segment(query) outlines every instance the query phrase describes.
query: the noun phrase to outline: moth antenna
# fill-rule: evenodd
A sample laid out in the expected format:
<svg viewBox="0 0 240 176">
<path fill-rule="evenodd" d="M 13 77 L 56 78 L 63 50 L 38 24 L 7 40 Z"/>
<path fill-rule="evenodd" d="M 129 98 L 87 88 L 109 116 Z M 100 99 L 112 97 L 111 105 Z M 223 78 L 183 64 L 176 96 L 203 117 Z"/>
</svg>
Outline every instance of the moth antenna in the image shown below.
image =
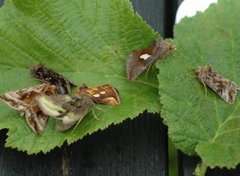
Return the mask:
<svg viewBox="0 0 240 176">
<path fill-rule="evenodd" d="M 176 53 L 174 52 L 171 54 L 175 57 L 176 57 Z"/>
<path fill-rule="evenodd" d="M 192 78 L 197 78 L 197 75 L 192 76 L 194 75 L 188 75 L 185 77 Z"/>
<path fill-rule="evenodd" d="M 205 99 L 207 96 L 207 90 L 206 83 L 205 85 L 202 81 L 203 87 L 204 85 L 204 89 Z"/>
</svg>

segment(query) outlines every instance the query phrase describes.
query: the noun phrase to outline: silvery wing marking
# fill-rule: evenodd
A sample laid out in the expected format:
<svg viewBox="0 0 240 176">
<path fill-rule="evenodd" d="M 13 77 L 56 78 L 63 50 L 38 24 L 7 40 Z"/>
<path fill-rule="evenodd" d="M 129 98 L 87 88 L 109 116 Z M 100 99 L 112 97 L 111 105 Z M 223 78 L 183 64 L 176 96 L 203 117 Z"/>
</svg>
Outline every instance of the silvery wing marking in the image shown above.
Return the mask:
<svg viewBox="0 0 240 176">
<path fill-rule="evenodd" d="M 117 89 L 111 85 L 104 85 L 96 87 L 88 87 L 84 84 L 77 90 L 77 94 L 85 94 L 89 96 L 94 102 L 98 104 L 109 105 L 119 105 L 120 103 L 120 99 L 119 94 Z"/>
<path fill-rule="evenodd" d="M 61 95 L 43 96 L 45 95 L 37 97 L 37 102 L 39 106 L 40 106 L 45 115 L 52 117 L 61 121 L 61 123 L 57 126 L 57 130 L 61 131 L 65 131 L 69 129 L 73 126 L 75 125 L 77 126 L 88 113 L 93 110 L 94 103 L 90 97 L 86 95 Z"/>
<path fill-rule="evenodd" d="M 156 39 L 151 45 L 144 49 L 135 51 L 131 54 L 129 56 L 126 62 L 127 79 L 131 81 L 136 79 L 142 72 L 146 70 L 154 64 L 158 59 L 162 59 L 167 55 L 174 51 L 175 51 L 175 47 L 166 41 L 161 39 Z"/>
<path fill-rule="evenodd" d="M 48 118 L 48 116 L 44 115 L 41 110 L 39 106 L 37 105 L 35 100 L 37 96 L 41 94 L 46 95 L 50 95 L 55 93 L 55 86 L 53 85 L 45 84 L 45 83 L 40 85 L 23 89 L 18 90 L 5 93 L 1 95 L 0 94 L 0 99 L 1 99 L 12 108 L 19 111 L 21 116 L 24 116 L 28 125 L 32 130 L 33 132 L 37 134 L 41 134 L 45 128 Z"/>
<path fill-rule="evenodd" d="M 58 93 L 62 94 L 66 94 L 70 92 L 71 88 L 75 86 L 74 84 L 67 79 L 62 75 L 58 74 L 58 73 L 51 69 L 47 68 L 40 64 L 36 65 L 31 69 L 31 71 L 32 75 L 36 78 L 46 83 L 48 83 L 56 86 L 57 90 Z"/>
<path fill-rule="evenodd" d="M 215 92 L 224 100 L 228 103 L 231 104 L 233 104 L 234 103 L 237 96 L 237 94 L 240 88 L 239 87 L 236 83 L 230 80 L 225 78 L 218 73 L 217 71 L 213 70 L 211 65 L 206 65 L 208 66 L 199 67 L 196 71 L 198 78 L 203 84 L 208 86 L 209 87 Z"/>
</svg>

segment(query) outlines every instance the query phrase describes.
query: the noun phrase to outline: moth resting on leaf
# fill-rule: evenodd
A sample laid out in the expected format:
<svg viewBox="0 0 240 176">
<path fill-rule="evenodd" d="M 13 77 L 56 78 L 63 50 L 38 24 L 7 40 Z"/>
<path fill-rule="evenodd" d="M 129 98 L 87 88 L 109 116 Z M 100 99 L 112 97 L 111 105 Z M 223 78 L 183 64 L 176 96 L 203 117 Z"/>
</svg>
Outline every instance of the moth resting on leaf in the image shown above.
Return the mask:
<svg viewBox="0 0 240 176">
<path fill-rule="evenodd" d="M 32 130 L 33 132 L 37 134 L 41 134 L 43 131 L 46 125 L 48 118 L 48 116 L 44 114 L 36 102 L 36 97 L 40 95 L 50 95 L 55 94 L 55 89 L 57 88 L 53 85 L 45 84 L 46 83 L 32 87 L 22 89 L 5 93 L 1 95 L 0 94 L 0 99 L 1 99 L 12 108 L 18 110 L 20 113 L 20 115 L 25 117 L 28 125 Z"/>
<path fill-rule="evenodd" d="M 38 105 L 40 106 L 44 114 L 45 114 L 56 119 L 61 120 L 61 124 L 56 127 L 60 131 L 65 131 L 69 129 L 75 125 L 77 126 L 87 114 L 93 110 L 95 103 L 99 103 L 107 105 L 116 105 L 120 103 L 120 99 L 118 93 L 116 89 L 109 85 L 106 85 L 93 88 L 89 88 L 88 89 L 86 85 L 82 85 L 76 94 L 62 95 L 55 95 L 49 96 L 43 95 L 38 97 L 37 100 Z"/>
<path fill-rule="evenodd" d="M 75 86 L 73 83 L 68 80 L 69 79 L 64 78 L 64 76 L 59 74 L 51 69 L 47 68 L 40 64 L 36 65 L 31 69 L 32 76 L 46 83 L 48 83 L 56 86 L 57 92 L 61 94 L 67 94 L 69 93 L 71 88 Z"/>
<path fill-rule="evenodd" d="M 199 67 L 196 71 L 197 76 L 204 86 L 206 85 L 209 87 L 216 93 L 224 100 L 228 103 L 231 104 L 233 104 L 234 103 L 238 92 L 240 88 L 239 87 L 236 83 L 230 80 L 225 78 L 218 73 L 217 71 L 213 70 L 211 65 L 206 65 L 208 66 Z"/>
<path fill-rule="evenodd" d="M 131 81 L 134 80 L 144 71 L 150 68 L 157 60 L 162 59 L 169 54 L 174 51 L 175 51 L 175 47 L 166 41 L 161 39 L 156 39 L 151 45 L 146 48 L 139 50 L 135 51 L 131 54 L 129 56 L 126 62 L 127 79 Z"/>
<path fill-rule="evenodd" d="M 120 100 L 119 96 L 118 91 L 117 89 L 110 85 L 104 85 L 96 87 L 89 88 L 84 84 L 77 90 L 77 94 L 85 94 L 89 95 L 92 100 L 96 103 L 98 104 L 111 105 L 116 105 L 120 104 Z"/>
</svg>

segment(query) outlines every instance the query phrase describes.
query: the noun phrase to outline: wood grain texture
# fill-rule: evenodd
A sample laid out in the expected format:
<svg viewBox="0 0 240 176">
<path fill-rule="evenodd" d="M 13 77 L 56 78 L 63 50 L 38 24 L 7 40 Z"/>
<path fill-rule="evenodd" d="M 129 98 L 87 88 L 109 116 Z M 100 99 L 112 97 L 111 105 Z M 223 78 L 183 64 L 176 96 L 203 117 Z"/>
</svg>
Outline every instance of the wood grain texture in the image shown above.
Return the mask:
<svg viewBox="0 0 240 176">
<path fill-rule="evenodd" d="M 55 149 L 46 155 L 40 154 L 33 156 L 29 156 L 25 153 L 17 151 L 14 149 L 4 148 L 7 130 L 0 131 L 0 176 L 8 176 L 12 175 L 23 176 L 37 176 L 79 176 L 118 176 L 166 176 L 168 159 L 167 154 L 167 128 L 163 125 L 159 115 L 144 113 L 142 116 L 132 120 L 128 120 L 116 126 L 111 126 L 107 129 L 95 133 L 69 146 L 65 145 L 60 149 Z M 133 0 L 134 7 L 144 19 L 158 31 L 162 33 L 164 32 L 164 0 Z"/>
<path fill-rule="evenodd" d="M 164 0 L 131 0 L 133 4 L 134 9 L 140 14 L 145 21 L 149 24 L 164 37 L 165 31 L 165 17 L 166 19 L 165 13 L 166 1 Z"/>
<path fill-rule="evenodd" d="M 112 126 L 106 130 L 87 137 L 75 144 L 69 147 L 69 159 L 71 168 L 70 171 L 71 175 L 82 175 L 95 176 L 96 174 L 100 176 L 116 176 L 114 175 L 123 176 L 163 176 L 167 175 L 167 162 L 166 144 L 167 140 L 166 133 L 166 128 L 162 124 L 159 116 L 145 113 L 136 119 L 132 120 L 128 120 L 121 124 L 116 126 Z"/>
<path fill-rule="evenodd" d="M 6 136 L 6 130 L 0 132 L 0 175 L 3 176 L 14 175 L 23 176 L 27 175 L 34 176 L 36 175 L 57 176 L 61 175 L 66 176 L 84 175 L 82 176 L 112 176 L 116 175 L 121 176 L 130 176 L 134 175 L 141 176 L 163 176 L 167 175 L 167 143 L 166 128 L 162 123 L 160 117 L 156 115 L 144 113 L 142 116 L 132 120 L 128 120 L 116 126 L 111 126 L 106 130 L 98 132 L 86 137 L 82 140 L 75 143 L 70 146 L 65 145 L 60 149 L 56 149 L 45 155 L 41 154 L 33 156 L 29 156 L 25 153 L 3 147 Z"/>
</svg>

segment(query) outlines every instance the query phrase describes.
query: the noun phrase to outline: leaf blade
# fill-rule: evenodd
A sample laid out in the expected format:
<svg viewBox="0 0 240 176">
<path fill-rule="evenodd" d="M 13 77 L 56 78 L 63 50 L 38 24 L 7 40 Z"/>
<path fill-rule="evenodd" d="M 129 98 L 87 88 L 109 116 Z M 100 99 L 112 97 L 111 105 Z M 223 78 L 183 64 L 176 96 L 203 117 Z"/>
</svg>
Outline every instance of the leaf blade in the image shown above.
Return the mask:
<svg viewBox="0 0 240 176">
<path fill-rule="evenodd" d="M 169 133 L 174 142 L 177 147 L 186 153 L 193 155 L 197 153 L 203 160 L 204 164 L 213 167 L 218 166 L 232 168 L 236 166 L 240 161 L 237 153 L 239 153 L 238 140 L 238 133 L 234 134 L 228 133 L 220 133 L 225 125 L 227 129 L 232 128 L 228 121 L 233 117 L 239 120 L 239 95 L 234 105 L 229 105 L 225 102 L 215 93 L 207 87 L 207 95 L 202 84 L 197 78 L 195 72 L 198 66 L 204 66 L 210 64 L 225 77 L 239 84 L 239 64 L 238 59 L 239 43 L 239 18 L 237 14 L 237 7 L 240 5 L 238 0 L 228 1 L 222 1 L 217 4 L 212 6 L 204 13 L 198 13 L 194 18 L 186 18 L 180 23 L 175 26 L 175 39 L 172 41 L 177 48 L 177 53 L 157 65 L 160 71 L 159 77 L 160 100 L 163 105 L 162 110 L 162 115 L 166 124 L 169 126 Z M 231 140 L 235 140 L 234 144 Z M 232 144 L 231 148 L 228 144 Z"/>
<path fill-rule="evenodd" d="M 0 75 L 1 84 L 6 85 L 0 88 L 1 93 L 31 86 L 38 84 L 40 82 L 30 77 L 30 68 L 34 65 L 40 63 L 62 74 L 74 83 L 80 85 L 84 83 L 91 87 L 106 84 L 111 84 L 119 90 L 122 104 L 115 107 L 100 106 L 104 110 L 95 112 L 100 121 L 95 120 L 92 114 L 87 115 L 73 133 L 70 131 L 63 133 L 55 131 L 56 122 L 50 119 L 46 129 L 41 136 L 37 136 L 31 133 L 25 124 L 24 119 L 5 105 L 0 102 L 0 108 L 4 109 L 0 114 L 0 128 L 9 128 L 8 136 L 6 144 L 7 147 L 16 148 L 21 151 L 27 151 L 28 155 L 40 152 L 46 153 L 55 147 L 60 147 L 66 140 L 69 144 L 76 141 L 86 135 L 101 129 L 107 128 L 110 124 L 117 124 L 128 118 L 132 118 L 147 109 L 151 112 L 160 112 L 159 103 L 156 99 L 158 94 L 157 85 L 157 78 L 154 76 L 146 78 L 143 76 L 133 83 L 129 83 L 126 78 L 125 71 L 125 60 L 130 53 L 136 49 L 145 47 L 155 39 L 159 35 L 152 30 L 133 10 L 129 0 L 77 0 L 65 1 L 61 0 L 53 1 L 7 0 L 0 12 L 0 41 L 3 45 L 0 46 L 0 72 L 4 74 Z M 23 136 L 21 140 L 18 140 L 19 136 Z M 8 113 L 13 113 L 12 117 Z M 151 71 L 156 73 L 156 70 Z"/>
</svg>

